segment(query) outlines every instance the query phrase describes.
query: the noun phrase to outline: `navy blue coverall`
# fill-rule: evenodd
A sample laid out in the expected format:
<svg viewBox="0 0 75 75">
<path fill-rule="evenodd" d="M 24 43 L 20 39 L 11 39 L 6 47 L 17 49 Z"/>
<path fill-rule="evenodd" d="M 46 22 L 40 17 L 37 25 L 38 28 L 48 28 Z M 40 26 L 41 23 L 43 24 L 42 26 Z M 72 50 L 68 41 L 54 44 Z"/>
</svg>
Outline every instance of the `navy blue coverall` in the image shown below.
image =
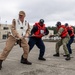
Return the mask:
<svg viewBox="0 0 75 75">
<path fill-rule="evenodd" d="M 34 37 L 30 37 L 29 40 L 28 44 L 29 44 L 30 49 L 31 51 L 35 44 L 40 50 L 39 57 L 43 57 L 45 52 L 45 46 L 41 38 Z M 35 33 L 38 29 L 38 27 L 37 26 L 33 26 L 32 30 L 31 31 L 31 35 Z M 48 35 L 49 32 L 47 28 L 46 27 L 46 31 L 45 35 Z"/>
</svg>

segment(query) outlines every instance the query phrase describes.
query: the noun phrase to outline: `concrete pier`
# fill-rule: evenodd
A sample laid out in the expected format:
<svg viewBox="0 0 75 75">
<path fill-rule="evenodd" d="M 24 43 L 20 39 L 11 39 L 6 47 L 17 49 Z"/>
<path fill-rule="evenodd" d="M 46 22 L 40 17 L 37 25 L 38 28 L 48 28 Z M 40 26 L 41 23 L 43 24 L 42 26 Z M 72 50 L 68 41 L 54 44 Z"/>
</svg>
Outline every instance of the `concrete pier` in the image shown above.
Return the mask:
<svg viewBox="0 0 75 75">
<path fill-rule="evenodd" d="M 72 53 L 71 57 L 72 57 L 70 61 L 66 61 L 65 58 L 64 56 L 63 58 L 64 51 L 61 45 L 60 50 L 60 57 L 53 57 L 53 55 L 55 52 L 55 46 L 56 42 L 44 42 L 46 47 L 46 51 L 44 56 L 46 59 L 46 61 L 42 61 L 38 60 L 39 53 L 39 49 L 35 46 L 34 47 L 30 53 L 29 54 L 28 60 L 32 62 L 32 65 L 28 65 L 22 64 L 20 62 L 21 56 L 23 52 L 22 47 L 21 49 L 18 45 L 14 46 L 14 47 L 10 53 L 5 61 L 4 61 L 2 66 L 3 66 L 2 70 L 0 70 L 0 75 L 75 75 L 75 43 L 72 44 L 73 55 Z M 5 45 L 5 42 L 3 41 L 1 42 L 0 43 L 0 53 L 1 53 Z"/>
</svg>

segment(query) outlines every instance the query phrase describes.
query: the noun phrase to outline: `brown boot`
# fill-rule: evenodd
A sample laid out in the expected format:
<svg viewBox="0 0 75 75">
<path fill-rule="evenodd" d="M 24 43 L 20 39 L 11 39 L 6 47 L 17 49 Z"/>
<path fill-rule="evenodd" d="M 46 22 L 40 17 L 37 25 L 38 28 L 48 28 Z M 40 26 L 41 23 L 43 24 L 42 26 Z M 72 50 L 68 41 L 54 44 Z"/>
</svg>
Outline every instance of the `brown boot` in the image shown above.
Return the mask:
<svg viewBox="0 0 75 75">
<path fill-rule="evenodd" d="M 52 56 L 58 57 L 61 55 L 58 53 L 57 53 Z"/>
<path fill-rule="evenodd" d="M 66 61 L 67 59 L 67 61 L 71 59 L 70 55 L 67 55 L 65 59 Z"/>
<path fill-rule="evenodd" d="M 24 64 L 31 65 L 32 63 L 27 60 L 28 59 L 23 58 L 23 54 L 21 58 L 21 63 Z"/>
<path fill-rule="evenodd" d="M 0 60 L 0 71 L 2 67 L 2 64 L 3 60 Z"/>
</svg>

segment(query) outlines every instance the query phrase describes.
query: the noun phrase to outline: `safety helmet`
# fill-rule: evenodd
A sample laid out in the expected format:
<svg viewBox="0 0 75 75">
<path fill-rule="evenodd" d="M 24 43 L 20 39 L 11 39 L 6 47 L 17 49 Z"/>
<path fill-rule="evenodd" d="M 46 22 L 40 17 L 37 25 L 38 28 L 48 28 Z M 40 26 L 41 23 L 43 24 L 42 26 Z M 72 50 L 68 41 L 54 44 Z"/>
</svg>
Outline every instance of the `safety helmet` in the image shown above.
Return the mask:
<svg viewBox="0 0 75 75">
<path fill-rule="evenodd" d="M 45 20 L 41 19 L 40 18 L 39 23 L 43 24 L 45 22 L 43 21 Z"/>
<path fill-rule="evenodd" d="M 68 23 L 65 23 L 65 26 L 68 26 Z"/>
<path fill-rule="evenodd" d="M 57 27 L 61 25 L 61 22 L 59 20 L 56 24 Z"/>
</svg>

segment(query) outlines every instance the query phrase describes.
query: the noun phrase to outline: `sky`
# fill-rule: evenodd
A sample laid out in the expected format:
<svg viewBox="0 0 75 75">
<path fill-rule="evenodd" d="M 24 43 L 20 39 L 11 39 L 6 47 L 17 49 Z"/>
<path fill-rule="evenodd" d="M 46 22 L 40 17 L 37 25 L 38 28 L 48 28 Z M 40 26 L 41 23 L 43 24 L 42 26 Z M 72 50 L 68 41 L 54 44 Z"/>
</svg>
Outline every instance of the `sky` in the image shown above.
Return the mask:
<svg viewBox="0 0 75 75">
<path fill-rule="evenodd" d="M 37 23 L 40 19 L 44 19 L 46 26 L 55 26 L 56 22 L 59 21 L 63 24 L 68 23 L 70 24 L 68 25 L 72 25 L 75 26 L 75 0 L 0 0 L 0 23 L 2 23 L 7 24 L 5 23 L 10 24 L 12 23 L 12 19 L 17 18 L 18 18 L 18 14 L 20 10 L 21 10 L 25 11 L 26 15 L 26 17 L 27 21 L 31 24 L 29 25 L 33 25 L 36 21 Z"/>
</svg>

